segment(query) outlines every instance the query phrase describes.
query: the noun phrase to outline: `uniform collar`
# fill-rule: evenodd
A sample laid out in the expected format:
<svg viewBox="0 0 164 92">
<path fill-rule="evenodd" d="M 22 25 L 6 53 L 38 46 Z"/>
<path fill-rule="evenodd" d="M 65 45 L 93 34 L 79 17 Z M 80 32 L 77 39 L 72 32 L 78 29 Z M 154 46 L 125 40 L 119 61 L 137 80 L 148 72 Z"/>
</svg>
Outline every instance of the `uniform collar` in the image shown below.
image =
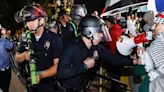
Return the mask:
<svg viewBox="0 0 164 92">
<path fill-rule="evenodd" d="M 44 30 L 39 40 L 37 41 L 34 34 L 32 34 L 32 38 L 34 42 L 34 38 L 36 43 L 37 42 L 45 38 L 47 33 L 49 32 L 49 30 L 45 28 L 44 29 Z"/>
<path fill-rule="evenodd" d="M 79 38 L 78 37 L 77 42 L 80 48 L 84 48 L 88 50 L 89 52 L 89 50 L 82 39 L 83 38 Z M 75 44 L 76 44 L 76 43 L 75 42 Z"/>
<path fill-rule="evenodd" d="M 82 48 L 87 48 L 90 52 L 90 50 L 94 50 L 97 49 L 97 46 L 94 45 L 90 47 L 92 48 L 88 49 L 84 42 L 80 37 L 78 40 L 79 47 L 80 46 Z"/>
</svg>

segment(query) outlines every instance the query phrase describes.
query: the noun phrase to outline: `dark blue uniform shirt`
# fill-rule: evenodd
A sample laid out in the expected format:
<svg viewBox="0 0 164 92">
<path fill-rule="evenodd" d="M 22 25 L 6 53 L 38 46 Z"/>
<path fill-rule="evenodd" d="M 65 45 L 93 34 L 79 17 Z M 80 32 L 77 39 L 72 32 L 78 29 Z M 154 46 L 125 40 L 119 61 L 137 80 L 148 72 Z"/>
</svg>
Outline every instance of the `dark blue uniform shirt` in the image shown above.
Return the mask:
<svg viewBox="0 0 164 92">
<path fill-rule="evenodd" d="M 60 27 L 61 35 L 63 42 L 64 46 L 72 43 L 76 42 L 77 37 L 75 37 L 75 33 L 74 32 L 75 30 L 71 24 L 71 23 L 68 22 L 65 27 L 64 25 L 63 27 L 63 25 L 59 23 L 60 26 L 58 27 Z M 76 26 L 76 25 L 75 24 L 75 26 Z"/>
<path fill-rule="evenodd" d="M 42 70 L 48 69 L 49 68 L 54 64 L 53 61 L 54 58 L 59 58 L 60 55 L 62 51 L 63 46 L 62 45 L 62 41 L 60 37 L 61 36 L 59 36 L 56 34 L 55 34 L 52 32 L 46 29 L 45 30 L 43 33 L 43 34 L 39 40 L 40 41 L 36 41 L 36 39 L 33 33 L 31 38 L 32 40 L 32 44 L 31 48 L 33 49 L 36 54 L 36 63 L 37 71 Z M 22 43 L 21 42 L 20 49 L 19 47 L 18 52 L 20 52 L 20 53 L 25 51 L 26 49 L 25 50 L 25 45 Z"/>
<path fill-rule="evenodd" d="M 90 56 L 90 51 L 92 51 L 88 49 L 82 40 L 80 40 L 76 43 L 74 43 L 65 47 L 59 62 L 58 71 L 57 76 L 63 86 L 69 88 L 77 90 L 81 90 L 81 89 L 85 88 L 85 87 L 88 83 L 89 77 L 90 77 L 88 72 L 86 68 L 85 67 L 84 63 L 83 63 L 85 59 L 89 56 Z M 101 58 L 102 59 L 106 61 L 110 64 L 115 65 L 130 65 L 132 64 L 132 60 L 128 57 L 127 57 L 120 55 L 114 54 L 102 46 L 98 45 L 100 46 L 96 46 L 95 49 L 98 50 L 99 56 L 98 62 Z"/>
</svg>

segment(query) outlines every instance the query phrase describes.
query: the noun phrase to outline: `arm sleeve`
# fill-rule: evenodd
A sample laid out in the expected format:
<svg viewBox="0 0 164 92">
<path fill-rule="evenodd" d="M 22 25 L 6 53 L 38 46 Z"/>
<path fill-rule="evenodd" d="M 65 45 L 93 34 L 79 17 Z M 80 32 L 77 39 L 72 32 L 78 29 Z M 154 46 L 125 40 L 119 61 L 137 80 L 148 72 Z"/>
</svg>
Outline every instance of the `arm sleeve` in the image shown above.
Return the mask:
<svg viewBox="0 0 164 92">
<path fill-rule="evenodd" d="M 99 46 L 98 49 L 100 55 L 100 59 L 101 58 L 107 62 L 108 63 L 112 65 L 119 66 L 132 65 L 133 64 L 133 60 L 128 56 L 127 57 L 119 54 L 114 54 L 110 51 L 105 48 L 106 47 Z"/>
<path fill-rule="evenodd" d="M 26 51 L 26 49 L 23 42 L 20 42 L 19 46 L 18 44 L 18 48 L 17 52 L 21 53 L 25 51 Z"/>
<path fill-rule="evenodd" d="M 5 48 L 9 50 L 14 48 L 12 47 L 14 46 L 12 42 L 10 41 L 8 40 L 10 39 L 5 39 Z"/>
<path fill-rule="evenodd" d="M 154 65 L 150 55 L 147 51 L 144 51 L 142 55 L 140 55 L 141 61 L 144 66 L 145 64 L 145 70 L 148 72 L 154 69 Z"/>
<path fill-rule="evenodd" d="M 67 79 L 68 77 L 68 79 L 72 77 L 77 76 L 82 73 L 85 73 L 86 71 L 85 67 L 83 62 L 75 64 L 75 65 L 73 65 L 74 63 L 71 62 L 75 62 L 77 61 L 73 61 L 73 58 L 77 55 L 74 55 L 74 52 L 76 52 L 76 50 L 73 50 L 69 48 L 70 49 L 65 49 L 60 59 L 58 69 L 57 77 L 60 79 Z"/>
<path fill-rule="evenodd" d="M 52 45 L 52 57 L 55 58 L 59 58 L 62 52 L 63 46 L 62 39 L 58 36 L 57 35 L 55 39 L 54 37 L 51 43 Z"/>
</svg>

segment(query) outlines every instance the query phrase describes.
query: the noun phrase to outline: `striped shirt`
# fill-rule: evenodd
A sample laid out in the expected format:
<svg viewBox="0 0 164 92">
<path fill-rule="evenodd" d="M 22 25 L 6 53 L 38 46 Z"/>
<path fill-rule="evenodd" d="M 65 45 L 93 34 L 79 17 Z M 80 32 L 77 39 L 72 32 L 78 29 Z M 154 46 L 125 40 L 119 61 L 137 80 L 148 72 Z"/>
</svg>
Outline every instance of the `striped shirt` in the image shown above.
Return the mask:
<svg viewBox="0 0 164 92">
<path fill-rule="evenodd" d="M 147 48 L 147 50 L 149 54 L 153 61 L 155 68 L 156 69 L 161 66 L 164 66 L 161 64 L 164 64 L 164 36 L 160 36 L 162 35 L 158 36 L 157 36 L 155 40 L 151 43 L 150 47 Z M 164 70 L 163 68 L 163 72 L 164 74 Z"/>
</svg>

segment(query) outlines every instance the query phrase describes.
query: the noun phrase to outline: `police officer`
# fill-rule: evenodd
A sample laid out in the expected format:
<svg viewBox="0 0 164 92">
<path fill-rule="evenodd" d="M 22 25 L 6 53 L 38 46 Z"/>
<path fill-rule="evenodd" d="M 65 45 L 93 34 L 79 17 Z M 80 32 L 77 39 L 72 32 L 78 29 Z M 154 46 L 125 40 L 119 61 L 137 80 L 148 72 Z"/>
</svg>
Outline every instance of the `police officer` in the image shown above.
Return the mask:
<svg viewBox="0 0 164 92">
<path fill-rule="evenodd" d="M 86 5 L 79 4 L 75 4 L 77 5 L 74 5 L 71 11 L 70 15 L 72 19 L 69 23 L 70 23 L 73 29 L 74 35 L 75 37 L 79 37 L 80 36 L 80 32 L 78 31 L 78 27 L 81 20 L 81 19 L 87 15 L 87 10 L 85 6 Z"/>
<path fill-rule="evenodd" d="M 71 41 L 72 43 L 72 41 L 74 38 L 74 36 L 72 28 L 70 24 L 69 25 L 70 18 L 69 14 L 67 13 L 69 12 L 67 12 L 63 9 L 61 10 L 60 11 L 58 14 L 59 19 L 58 17 L 59 34 L 61 35 L 64 45 L 67 44 L 69 44 Z"/>
<path fill-rule="evenodd" d="M 72 8 L 70 15 L 75 24 L 78 26 L 82 18 L 86 16 L 87 14 L 87 10 L 85 6 L 86 5 L 79 4 L 75 4 Z"/>
<path fill-rule="evenodd" d="M 94 16 L 87 16 L 83 18 L 82 19 L 79 25 L 79 31 L 81 32 L 81 36 L 78 41 L 77 43 L 73 43 L 70 45 L 64 48 L 63 53 L 61 56 L 58 68 L 57 78 L 59 79 L 61 84 L 67 91 L 68 92 L 84 92 L 85 88 L 88 83 L 90 75 L 90 69 L 91 71 L 95 64 L 95 63 L 99 61 L 100 59 L 104 59 L 106 61 L 110 64 L 117 65 L 128 65 L 132 64 L 132 59 L 128 58 L 130 57 L 125 57 L 121 55 L 113 54 L 103 47 L 104 46 L 99 45 L 99 43 L 102 39 L 103 38 L 107 38 L 102 35 L 106 32 L 103 32 L 101 29 L 101 24 L 100 19 Z M 122 62 L 119 61 L 122 60 Z"/>
<path fill-rule="evenodd" d="M 68 13 L 69 12 L 64 11 L 66 10 L 61 10 L 59 13 L 59 21 L 60 21 L 59 25 L 59 29 L 61 33 L 61 36 L 63 40 L 64 46 L 74 42 L 76 42 L 77 38 L 80 36 L 80 32 L 78 32 L 78 27 L 76 26 L 78 26 L 80 21 L 82 17 L 86 16 L 87 12 L 87 10 L 85 6 L 80 4 L 75 4 L 72 8 L 71 12 L 70 13 L 70 17 Z M 71 17 L 71 21 L 70 18 L 68 21 L 68 17 L 69 18 Z"/>
<path fill-rule="evenodd" d="M 34 56 L 36 64 L 37 78 L 37 79 L 39 83 L 36 87 L 31 86 L 27 88 L 28 90 L 26 91 L 31 92 L 54 92 L 53 85 L 52 86 L 53 79 L 57 72 L 57 68 L 59 60 L 59 56 L 60 56 L 62 49 L 62 41 L 60 37 L 52 32 L 48 30 L 44 27 L 45 25 L 46 14 L 42 8 L 39 4 L 36 4 L 32 5 L 28 5 L 23 8 L 20 12 L 22 16 L 22 20 L 26 22 L 28 28 L 31 32 L 31 42 L 30 46 L 32 50 L 33 50 L 35 55 Z M 24 43 L 25 42 L 21 42 L 17 52 L 16 53 L 16 61 L 20 62 L 30 62 L 30 57 L 29 51 Z"/>
</svg>

